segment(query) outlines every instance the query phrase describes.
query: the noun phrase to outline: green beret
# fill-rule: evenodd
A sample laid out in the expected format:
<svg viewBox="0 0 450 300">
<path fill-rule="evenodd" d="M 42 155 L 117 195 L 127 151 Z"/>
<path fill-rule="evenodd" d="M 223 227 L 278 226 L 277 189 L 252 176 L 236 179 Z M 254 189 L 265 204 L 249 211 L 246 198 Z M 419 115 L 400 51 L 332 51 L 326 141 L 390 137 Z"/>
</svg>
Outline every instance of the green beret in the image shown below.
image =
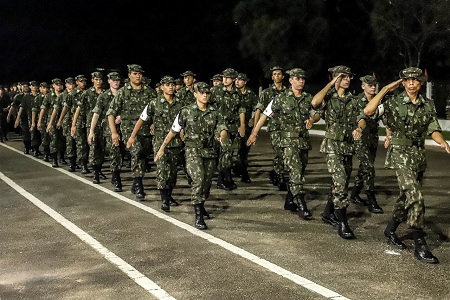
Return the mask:
<svg viewBox="0 0 450 300">
<path fill-rule="evenodd" d="M 304 78 L 306 77 L 305 72 L 303 69 L 299 68 L 294 68 L 286 72 L 290 77 L 295 77 Z"/>
<path fill-rule="evenodd" d="M 399 77 L 402 79 L 413 78 L 423 82 L 426 81 L 427 81 L 427 77 L 423 74 L 423 72 L 420 68 L 414 67 L 408 67 L 410 68 L 403 69 L 403 70 L 399 72 Z"/>
<path fill-rule="evenodd" d="M 184 77 L 187 76 L 191 76 L 195 77 L 196 75 L 196 74 L 189 70 L 188 70 L 184 72 L 180 74 L 180 75 Z"/>
<path fill-rule="evenodd" d="M 129 64 L 131 65 L 127 65 L 128 69 L 128 71 L 129 73 L 134 71 L 135 72 L 145 73 L 144 72 L 144 71 L 140 65 L 134 64 Z"/>
<path fill-rule="evenodd" d="M 361 82 L 363 82 L 370 85 L 374 85 L 378 84 L 377 78 L 371 75 L 365 75 L 367 76 L 360 77 Z"/>
<path fill-rule="evenodd" d="M 222 76 L 225 77 L 232 78 L 236 78 L 238 74 L 238 72 L 232 68 L 228 68 L 226 69 L 222 72 Z"/>
<path fill-rule="evenodd" d="M 249 81 L 249 79 L 245 73 L 239 73 L 236 78 L 241 80 L 248 81 Z"/>
</svg>

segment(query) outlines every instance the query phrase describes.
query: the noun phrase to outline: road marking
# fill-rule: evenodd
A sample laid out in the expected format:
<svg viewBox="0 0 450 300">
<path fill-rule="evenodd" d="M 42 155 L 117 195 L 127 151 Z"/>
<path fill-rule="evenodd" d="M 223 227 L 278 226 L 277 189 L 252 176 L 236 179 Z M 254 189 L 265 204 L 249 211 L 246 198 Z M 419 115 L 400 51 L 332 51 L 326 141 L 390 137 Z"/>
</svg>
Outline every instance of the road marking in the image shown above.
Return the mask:
<svg viewBox="0 0 450 300">
<path fill-rule="evenodd" d="M 36 206 L 46 213 L 52 218 L 63 226 L 99 253 L 111 263 L 117 267 L 139 285 L 158 299 L 169 300 L 177 300 L 171 296 L 154 282 L 148 278 L 118 256 L 109 250 L 86 232 L 81 229 L 73 223 L 68 220 L 18 185 L 12 180 L 0 172 L 0 178 L 12 188 L 27 199 Z"/>
<path fill-rule="evenodd" d="M 293 282 L 298 285 L 325 297 L 334 300 L 351 300 L 339 294 L 304 277 L 300 276 L 285 269 L 234 245 L 205 232 L 197 229 L 194 227 L 169 216 L 163 213 L 134 200 L 130 199 L 104 187 L 97 184 L 93 184 L 91 181 L 77 175 L 61 168 L 52 168 L 73 178 L 100 190 L 118 199 L 143 210 L 159 218 L 167 221 L 193 234 L 236 254 L 260 266 Z M 2 145 L 28 158 L 30 158 L 51 168 L 51 164 L 29 155 L 24 154 L 20 151 L 7 145 Z M 155 286 L 162 291 L 157 285 L 133 268 L 133 274 L 137 272 Z M 32 197 L 37 199 L 20 187 L 16 186 Z M 0 177 L 7 178 L 0 171 Z M 50 210 L 50 208 L 38 200 L 37 200 Z M 64 219 L 75 227 L 77 226 Z M 159 298 L 162 299 L 174 299 L 172 298 Z M 131 268 L 133 267 L 122 261 Z M 15 185 L 9 178 L 7 179 Z M 121 269 L 124 271 L 128 269 Z M 140 283 L 135 280 L 138 284 Z"/>
</svg>

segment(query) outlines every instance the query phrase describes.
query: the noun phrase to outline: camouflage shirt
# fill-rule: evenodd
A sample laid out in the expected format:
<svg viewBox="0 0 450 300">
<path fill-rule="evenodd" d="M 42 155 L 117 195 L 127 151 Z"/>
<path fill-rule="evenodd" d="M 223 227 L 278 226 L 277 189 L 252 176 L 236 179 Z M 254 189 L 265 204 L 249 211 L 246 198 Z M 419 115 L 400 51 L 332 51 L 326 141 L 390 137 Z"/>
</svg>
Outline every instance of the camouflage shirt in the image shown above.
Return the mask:
<svg viewBox="0 0 450 300">
<path fill-rule="evenodd" d="M 94 108 L 92 109 L 92 113 L 95 113 L 99 115 L 99 119 L 97 123 L 97 126 L 101 126 L 104 122 L 108 122 L 106 120 L 107 116 L 106 113 L 112 100 L 114 97 L 110 89 L 108 89 L 100 94 L 97 99 L 97 101 Z"/>
<path fill-rule="evenodd" d="M 226 87 L 222 85 L 219 85 L 212 89 L 211 93 L 210 102 L 217 110 L 222 117 L 230 133 L 237 133 L 238 129 L 240 125 L 240 114 L 247 112 L 243 104 L 242 94 L 240 92 L 237 88 L 233 86 L 231 90 L 228 91 Z"/>
<path fill-rule="evenodd" d="M 47 122 L 49 121 L 51 116 L 54 103 L 56 102 L 57 96 L 55 92 L 51 92 L 46 95 L 45 96 L 41 105 L 41 110 L 44 110 L 44 114 L 42 119 L 41 122 L 42 128 L 45 128 L 47 126 Z M 57 121 L 55 119 L 54 125 L 55 125 Z"/>
<path fill-rule="evenodd" d="M 271 86 L 267 88 L 262 91 L 258 102 L 254 110 L 258 109 L 262 111 L 266 108 L 269 103 L 278 95 L 285 91 L 287 87 L 283 86 L 282 87 L 281 91 L 280 89 L 279 91 L 273 83 Z M 279 126 L 279 123 L 275 122 L 277 121 L 273 119 L 272 118 L 268 124 L 268 131 L 271 131 L 278 130 Z"/>
<path fill-rule="evenodd" d="M 355 144 L 359 144 L 368 145 L 375 147 L 378 145 L 379 137 L 378 131 L 380 118 L 375 119 L 367 117 L 364 115 L 363 111 L 365 107 L 369 101 L 363 92 L 357 96 L 359 106 L 362 113 L 357 120 L 364 119 L 366 123 L 361 139 L 355 141 Z"/>
<path fill-rule="evenodd" d="M 80 95 L 77 100 L 77 106 L 80 107 L 80 114 L 77 120 L 77 128 L 83 128 L 85 127 L 90 128 L 91 123 L 93 114 L 92 110 L 93 110 L 97 102 L 98 96 L 104 91 L 97 92 L 95 88 L 93 86 L 81 93 L 79 91 L 76 95 Z"/>
</svg>

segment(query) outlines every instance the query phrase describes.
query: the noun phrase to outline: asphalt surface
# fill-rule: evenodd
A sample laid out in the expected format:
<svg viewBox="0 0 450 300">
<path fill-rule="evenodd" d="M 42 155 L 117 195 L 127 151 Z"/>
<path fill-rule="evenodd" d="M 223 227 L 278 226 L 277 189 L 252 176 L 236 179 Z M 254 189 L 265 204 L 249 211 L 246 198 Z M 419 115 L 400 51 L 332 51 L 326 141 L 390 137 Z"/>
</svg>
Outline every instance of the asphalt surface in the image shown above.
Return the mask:
<svg viewBox="0 0 450 300">
<path fill-rule="evenodd" d="M 113 193 L 107 168 L 103 169 L 108 178 L 98 185 L 91 184 L 93 176 L 67 172 L 67 166 L 56 168 L 30 155 L 24 155 L 19 136 L 10 133 L 10 141 L 0 144 L 0 299 L 186 299 L 434 299 L 450 299 L 450 245 L 449 156 L 437 147 L 427 146 L 429 164 L 422 190 L 426 200 L 426 228 L 428 245 L 441 262 L 436 265 L 426 265 L 413 257 L 413 241 L 405 224 L 400 225 L 398 233 L 409 248 L 399 251 L 387 244 L 383 236 L 398 189 L 394 171 L 384 169 L 385 150 L 380 142 L 376 166 L 377 175 L 376 186 L 378 201 L 385 210 L 385 214 L 372 214 L 362 207 L 351 204 L 349 208 L 349 223 L 356 236 L 357 240 L 343 240 L 334 229 L 320 220 L 330 183 L 325 163 L 325 156 L 318 151 L 322 135 L 313 136 L 313 146 L 306 175 L 307 203 L 315 218 L 306 221 L 283 209 L 284 192 L 280 192 L 268 181 L 268 172 L 272 167 L 273 153 L 266 133 L 262 132 L 250 153 L 250 175 L 253 182 L 247 185 L 235 178 L 239 188 L 229 192 L 214 188 L 205 206 L 213 218 L 206 221 L 210 229 L 203 231 L 193 228 L 194 214 L 189 200 L 190 189 L 182 173 L 174 195 L 181 205 L 166 213 L 160 210 L 159 194 L 154 185 L 155 168 L 143 179 L 147 194 L 145 201 L 137 201 L 130 191 L 131 175 L 127 168 L 124 174 L 124 193 Z M 354 157 L 354 170 L 358 163 Z"/>
</svg>

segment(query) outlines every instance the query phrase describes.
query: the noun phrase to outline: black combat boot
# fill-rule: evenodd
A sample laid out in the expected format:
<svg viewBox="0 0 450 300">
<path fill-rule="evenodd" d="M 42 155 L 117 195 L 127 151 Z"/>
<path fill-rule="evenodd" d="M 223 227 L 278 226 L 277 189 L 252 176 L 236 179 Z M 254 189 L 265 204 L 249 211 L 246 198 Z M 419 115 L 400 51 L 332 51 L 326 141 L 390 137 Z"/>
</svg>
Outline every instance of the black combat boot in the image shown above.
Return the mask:
<svg viewBox="0 0 450 300">
<path fill-rule="evenodd" d="M 42 159 L 46 162 L 49 162 L 50 160 L 50 158 L 51 156 L 49 147 L 44 147 L 44 159 Z"/>
<path fill-rule="evenodd" d="M 271 182 L 274 186 L 278 186 L 278 177 L 276 172 L 274 171 L 276 170 L 271 170 L 269 173 L 269 178 Z"/>
<path fill-rule="evenodd" d="M 162 203 L 161 206 L 161 210 L 168 212 L 170 211 L 170 198 L 169 189 L 161 189 L 160 192 L 161 199 Z"/>
<path fill-rule="evenodd" d="M 39 146 L 35 146 L 33 147 L 34 149 L 34 155 L 35 157 L 39 157 L 43 155 L 41 151 L 39 150 Z"/>
<path fill-rule="evenodd" d="M 231 167 L 225 170 L 224 176 L 224 180 L 225 184 L 229 186 L 232 190 L 237 188 L 237 186 L 234 181 L 232 177 L 231 171 Z"/>
<path fill-rule="evenodd" d="M 337 227 L 339 223 L 334 213 L 334 205 L 332 199 L 332 195 L 330 194 L 329 193 L 326 205 L 324 211 L 321 216 L 323 222 L 328 224 L 334 227 Z"/>
<path fill-rule="evenodd" d="M 102 172 L 102 164 L 101 164 L 99 165 L 98 166 L 99 172 L 99 176 L 103 179 L 107 179 L 106 175 Z"/>
<path fill-rule="evenodd" d="M 58 160 L 58 153 L 56 152 L 51 154 L 52 158 L 52 167 L 55 168 L 59 167 Z"/>
<path fill-rule="evenodd" d="M 396 234 L 396 231 L 401 222 L 397 220 L 393 217 L 389 222 L 385 230 L 384 231 L 384 235 L 386 236 L 388 243 L 400 249 L 405 249 L 407 248 L 405 244 L 400 240 Z"/>
<path fill-rule="evenodd" d="M 280 191 L 287 191 L 287 184 L 286 179 L 282 173 L 278 174 L 277 175 L 278 187 Z"/>
<path fill-rule="evenodd" d="M 111 183 L 112 183 L 114 187 L 114 191 L 117 192 L 121 192 L 123 191 L 122 186 L 121 178 L 120 174 L 120 170 L 115 170 L 117 171 L 113 171 L 112 174 Z"/>
<path fill-rule="evenodd" d="M 310 220 L 312 216 L 311 212 L 308 209 L 305 200 L 305 194 L 298 194 L 294 196 L 294 200 L 296 203 L 298 207 L 297 214 L 298 212 L 299 217 L 304 219 L 306 220 Z"/>
<path fill-rule="evenodd" d="M 414 229 L 413 234 L 415 246 L 414 254 L 415 256 L 418 260 L 426 263 L 435 264 L 439 263 L 439 261 L 431 252 L 428 248 L 425 238 L 425 234 L 423 230 L 421 229 Z"/>
<path fill-rule="evenodd" d="M 347 220 L 346 208 L 341 208 L 343 209 L 335 209 L 335 214 L 337 218 L 338 222 L 338 235 L 345 239 L 354 239 L 356 238 L 349 226 Z"/>
<path fill-rule="evenodd" d="M 91 173 L 91 172 L 88 167 L 87 165 L 87 161 L 84 159 L 82 159 L 81 162 L 82 166 L 81 171 L 82 174 L 87 174 Z"/>
<path fill-rule="evenodd" d="M 76 157 L 70 157 L 69 160 L 69 166 L 68 171 L 71 172 L 75 172 L 76 170 Z"/>
<path fill-rule="evenodd" d="M 290 192 L 292 191 L 288 191 L 285 197 L 284 209 L 287 210 L 289 210 L 293 212 L 297 212 L 298 211 L 298 207 L 293 200 L 293 194 Z"/>
<path fill-rule="evenodd" d="M 219 189 L 223 189 L 229 191 L 233 189 L 228 182 L 225 181 L 225 172 L 223 171 L 219 171 L 218 173 L 217 188 Z"/>
<path fill-rule="evenodd" d="M 367 190 L 366 193 L 368 200 L 368 210 L 373 213 L 380 214 L 384 213 L 383 209 L 378 205 L 375 195 L 375 192 L 370 190 Z"/>
<path fill-rule="evenodd" d="M 204 201 L 202 201 L 201 206 L 201 211 L 204 218 L 205 219 L 209 219 L 211 218 L 209 214 L 206 210 L 204 206 Z"/>
<path fill-rule="evenodd" d="M 135 188 L 135 193 L 136 199 L 140 200 L 144 200 L 144 199 L 146 195 L 144 191 L 143 182 L 142 177 L 136 177 L 135 179 L 134 177 L 135 184 L 134 182 Z"/>
<path fill-rule="evenodd" d="M 359 195 L 363 187 L 361 186 L 357 186 L 355 185 L 351 193 L 350 197 L 350 201 L 355 204 L 363 206 L 367 206 L 368 204 L 365 200 L 360 197 Z"/>
<path fill-rule="evenodd" d="M 202 211 L 202 205 L 200 204 L 196 204 L 194 205 L 195 217 L 195 227 L 198 229 L 203 230 L 207 229 L 207 226 L 204 220 L 204 217 Z"/>
<path fill-rule="evenodd" d="M 24 142 L 24 154 L 30 154 L 31 147 L 31 143 L 29 142 Z"/>
<path fill-rule="evenodd" d="M 169 188 L 169 205 L 172 206 L 179 206 L 179 204 L 172 196 L 172 194 L 173 188 Z"/>
<path fill-rule="evenodd" d="M 248 169 L 248 165 L 243 165 L 241 169 L 242 170 L 241 181 L 241 182 L 246 183 L 250 183 L 252 182 L 249 176 Z"/>
<path fill-rule="evenodd" d="M 93 165 L 92 168 L 94 172 L 94 177 L 92 182 L 95 184 L 99 184 L 100 182 L 100 175 L 99 166 L 97 165 Z"/>
<path fill-rule="evenodd" d="M 60 164 L 65 165 L 67 165 L 68 164 L 66 160 L 65 159 L 65 154 L 63 150 L 61 153 L 60 151 Z"/>
</svg>

